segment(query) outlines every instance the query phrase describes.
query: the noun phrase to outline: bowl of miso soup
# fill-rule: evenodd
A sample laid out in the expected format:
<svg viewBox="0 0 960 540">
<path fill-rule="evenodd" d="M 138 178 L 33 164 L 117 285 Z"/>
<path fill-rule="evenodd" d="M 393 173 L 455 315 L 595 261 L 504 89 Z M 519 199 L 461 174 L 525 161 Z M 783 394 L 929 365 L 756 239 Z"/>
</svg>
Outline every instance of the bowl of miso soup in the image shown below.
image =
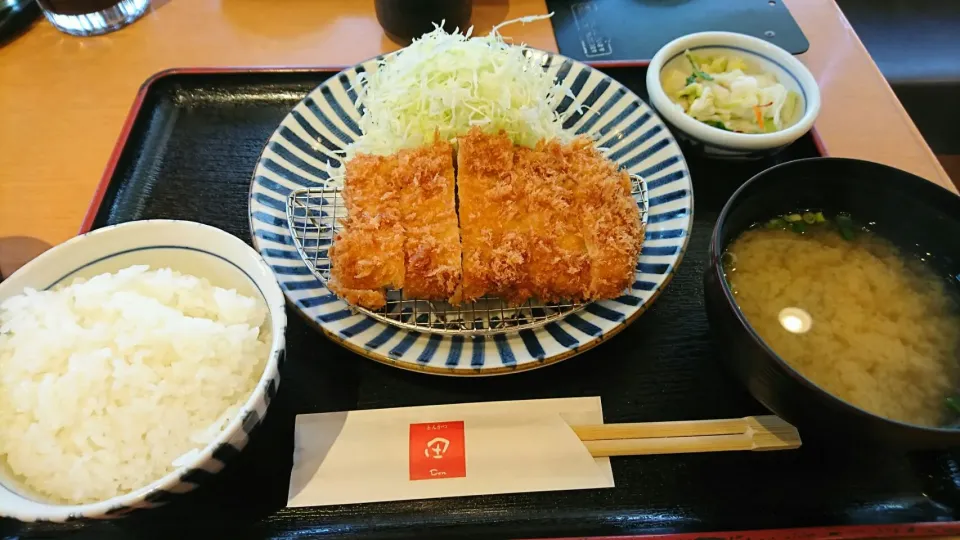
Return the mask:
<svg viewBox="0 0 960 540">
<path fill-rule="evenodd" d="M 710 265 L 705 274 L 706 304 L 712 328 L 724 349 L 722 359 L 756 399 L 807 434 L 821 433 L 850 439 L 871 440 L 906 448 L 934 448 L 960 446 L 960 196 L 917 176 L 877 163 L 841 158 L 815 158 L 784 163 L 758 174 L 738 189 L 722 209 L 710 242 Z"/>
</svg>

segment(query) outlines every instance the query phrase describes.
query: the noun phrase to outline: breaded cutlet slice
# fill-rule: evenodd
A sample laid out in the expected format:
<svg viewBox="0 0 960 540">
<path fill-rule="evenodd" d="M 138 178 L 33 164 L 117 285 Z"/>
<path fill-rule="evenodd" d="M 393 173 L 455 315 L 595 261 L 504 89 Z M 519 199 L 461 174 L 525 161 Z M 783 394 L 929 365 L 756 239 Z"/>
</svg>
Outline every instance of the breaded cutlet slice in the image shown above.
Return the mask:
<svg viewBox="0 0 960 540">
<path fill-rule="evenodd" d="M 457 182 L 459 201 L 460 231 L 463 255 L 463 300 L 469 302 L 488 294 L 498 296 L 515 305 L 524 303 L 532 294 L 526 269 L 529 252 L 529 241 L 525 217 L 527 210 L 526 188 L 523 175 L 518 176 L 513 173 L 514 145 L 504 132 L 494 135 L 484 133 L 478 128 L 472 128 L 468 134 L 458 138 L 458 161 Z"/>
<path fill-rule="evenodd" d="M 588 139 L 581 137 L 570 143 L 565 162 L 568 172 L 576 181 L 576 197 L 582 233 L 590 260 L 589 283 L 589 295 L 591 299 L 607 299 L 619 297 L 633 281 L 635 269 L 644 236 L 638 204 L 631 195 L 631 186 L 628 174 L 602 155 Z"/>
<path fill-rule="evenodd" d="M 523 177 L 523 182 L 527 187 L 527 219 L 529 242 L 528 274 L 534 296 L 544 302 L 579 301 L 589 298 L 590 262 L 581 228 L 581 211 L 576 198 L 576 181 L 568 172 L 565 165 L 568 149 L 556 141 L 545 142 L 541 141 L 534 150 L 517 147 L 514 170 L 516 177 Z"/>
<path fill-rule="evenodd" d="M 453 163 L 453 146 L 448 142 L 438 141 L 429 146 L 399 152 L 397 166 L 393 171 L 396 185 L 400 186 L 400 207 L 405 237 L 405 269 L 403 293 L 406 298 L 448 300 L 453 304 L 460 304 L 461 266 L 460 235 L 456 210 L 455 174 Z"/>
<path fill-rule="evenodd" d="M 331 263 L 331 278 L 328 283 L 329 288 L 349 303 L 372 309 L 383 307 L 386 301 L 385 289 L 404 287 L 404 232 L 401 221 L 399 194 L 393 173 L 397 166 L 397 157 L 358 155 L 346 163 L 345 186 L 342 193 L 347 211 L 347 217 L 341 221 L 341 229 L 337 234 L 329 251 Z"/>
</svg>

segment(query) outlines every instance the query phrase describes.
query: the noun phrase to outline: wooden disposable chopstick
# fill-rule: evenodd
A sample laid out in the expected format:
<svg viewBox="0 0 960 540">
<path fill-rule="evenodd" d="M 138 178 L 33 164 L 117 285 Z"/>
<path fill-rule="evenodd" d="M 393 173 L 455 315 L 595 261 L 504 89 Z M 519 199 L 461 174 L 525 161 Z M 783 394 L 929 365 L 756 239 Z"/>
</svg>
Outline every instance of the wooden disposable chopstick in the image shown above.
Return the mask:
<svg viewBox="0 0 960 540">
<path fill-rule="evenodd" d="M 734 419 L 642 423 L 607 424 L 572 426 L 574 431 L 594 457 L 708 452 L 750 450 L 755 451 L 797 449 L 802 443 L 796 428 L 776 416 L 759 416 Z"/>
</svg>

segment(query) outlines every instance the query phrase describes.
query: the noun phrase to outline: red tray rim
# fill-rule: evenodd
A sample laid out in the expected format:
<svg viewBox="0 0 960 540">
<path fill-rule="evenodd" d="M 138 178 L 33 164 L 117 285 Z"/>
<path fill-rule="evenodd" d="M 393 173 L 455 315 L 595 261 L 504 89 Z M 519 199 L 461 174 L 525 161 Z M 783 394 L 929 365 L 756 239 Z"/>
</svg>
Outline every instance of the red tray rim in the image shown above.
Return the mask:
<svg viewBox="0 0 960 540">
<path fill-rule="evenodd" d="M 779 529 L 768 529 L 745 531 L 734 531 L 668 534 L 628 535 L 614 536 L 549 538 L 540 540 L 803 540 L 820 539 L 839 540 L 901 538 L 923 538 L 952 536 L 960 532 L 960 522 L 924 522 L 911 524 L 867 525 L 823 527 L 811 527 Z"/>
<path fill-rule="evenodd" d="M 832 540 L 843 540 L 863 538 L 912 538 L 960 535 L 960 521 L 948 522 L 928 522 L 875 525 L 842 525 L 831 527 L 817 527 L 693 533 L 633 535 L 555 538 L 546 540 L 758 540 L 803 540 L 828 537 Z M 125 148 L 134 124 L 143 106 L 146 96 L 154 84 L 169 76 L 198 74 L 297 73 L 326 73 L 340 71 L 345 66 L 287 67 L 184 67 L 162 70 L 149 77 L 139 88 L 106 165 L 81 225 L 79 234 L 89 232 L 117 168 L 120 156 Z M 597 68 L 620 67 L 647 67 L 649 61 L 601 61 L 587 64 Z M 816 146 L 821 156 L 829 156 L 828 149 L 818 134 L 815 126 L 811 131 Z"/>
</svg>

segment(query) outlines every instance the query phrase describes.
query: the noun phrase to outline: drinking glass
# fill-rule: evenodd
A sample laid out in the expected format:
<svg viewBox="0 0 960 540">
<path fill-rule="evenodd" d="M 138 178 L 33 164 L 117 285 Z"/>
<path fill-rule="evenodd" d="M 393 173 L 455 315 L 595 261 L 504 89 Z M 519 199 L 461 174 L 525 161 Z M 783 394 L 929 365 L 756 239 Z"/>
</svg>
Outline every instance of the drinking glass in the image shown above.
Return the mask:
<svg viewBox="0 0 960 540">
<path fill-rule="evenodd" d="M 37 0 L 46 17 L 54 27 L 66 33 L 81 36 L 89 36 L 107 33 L 126 26 L 144 14 L 149 4 L 149 0 Z"/>
</svg>

